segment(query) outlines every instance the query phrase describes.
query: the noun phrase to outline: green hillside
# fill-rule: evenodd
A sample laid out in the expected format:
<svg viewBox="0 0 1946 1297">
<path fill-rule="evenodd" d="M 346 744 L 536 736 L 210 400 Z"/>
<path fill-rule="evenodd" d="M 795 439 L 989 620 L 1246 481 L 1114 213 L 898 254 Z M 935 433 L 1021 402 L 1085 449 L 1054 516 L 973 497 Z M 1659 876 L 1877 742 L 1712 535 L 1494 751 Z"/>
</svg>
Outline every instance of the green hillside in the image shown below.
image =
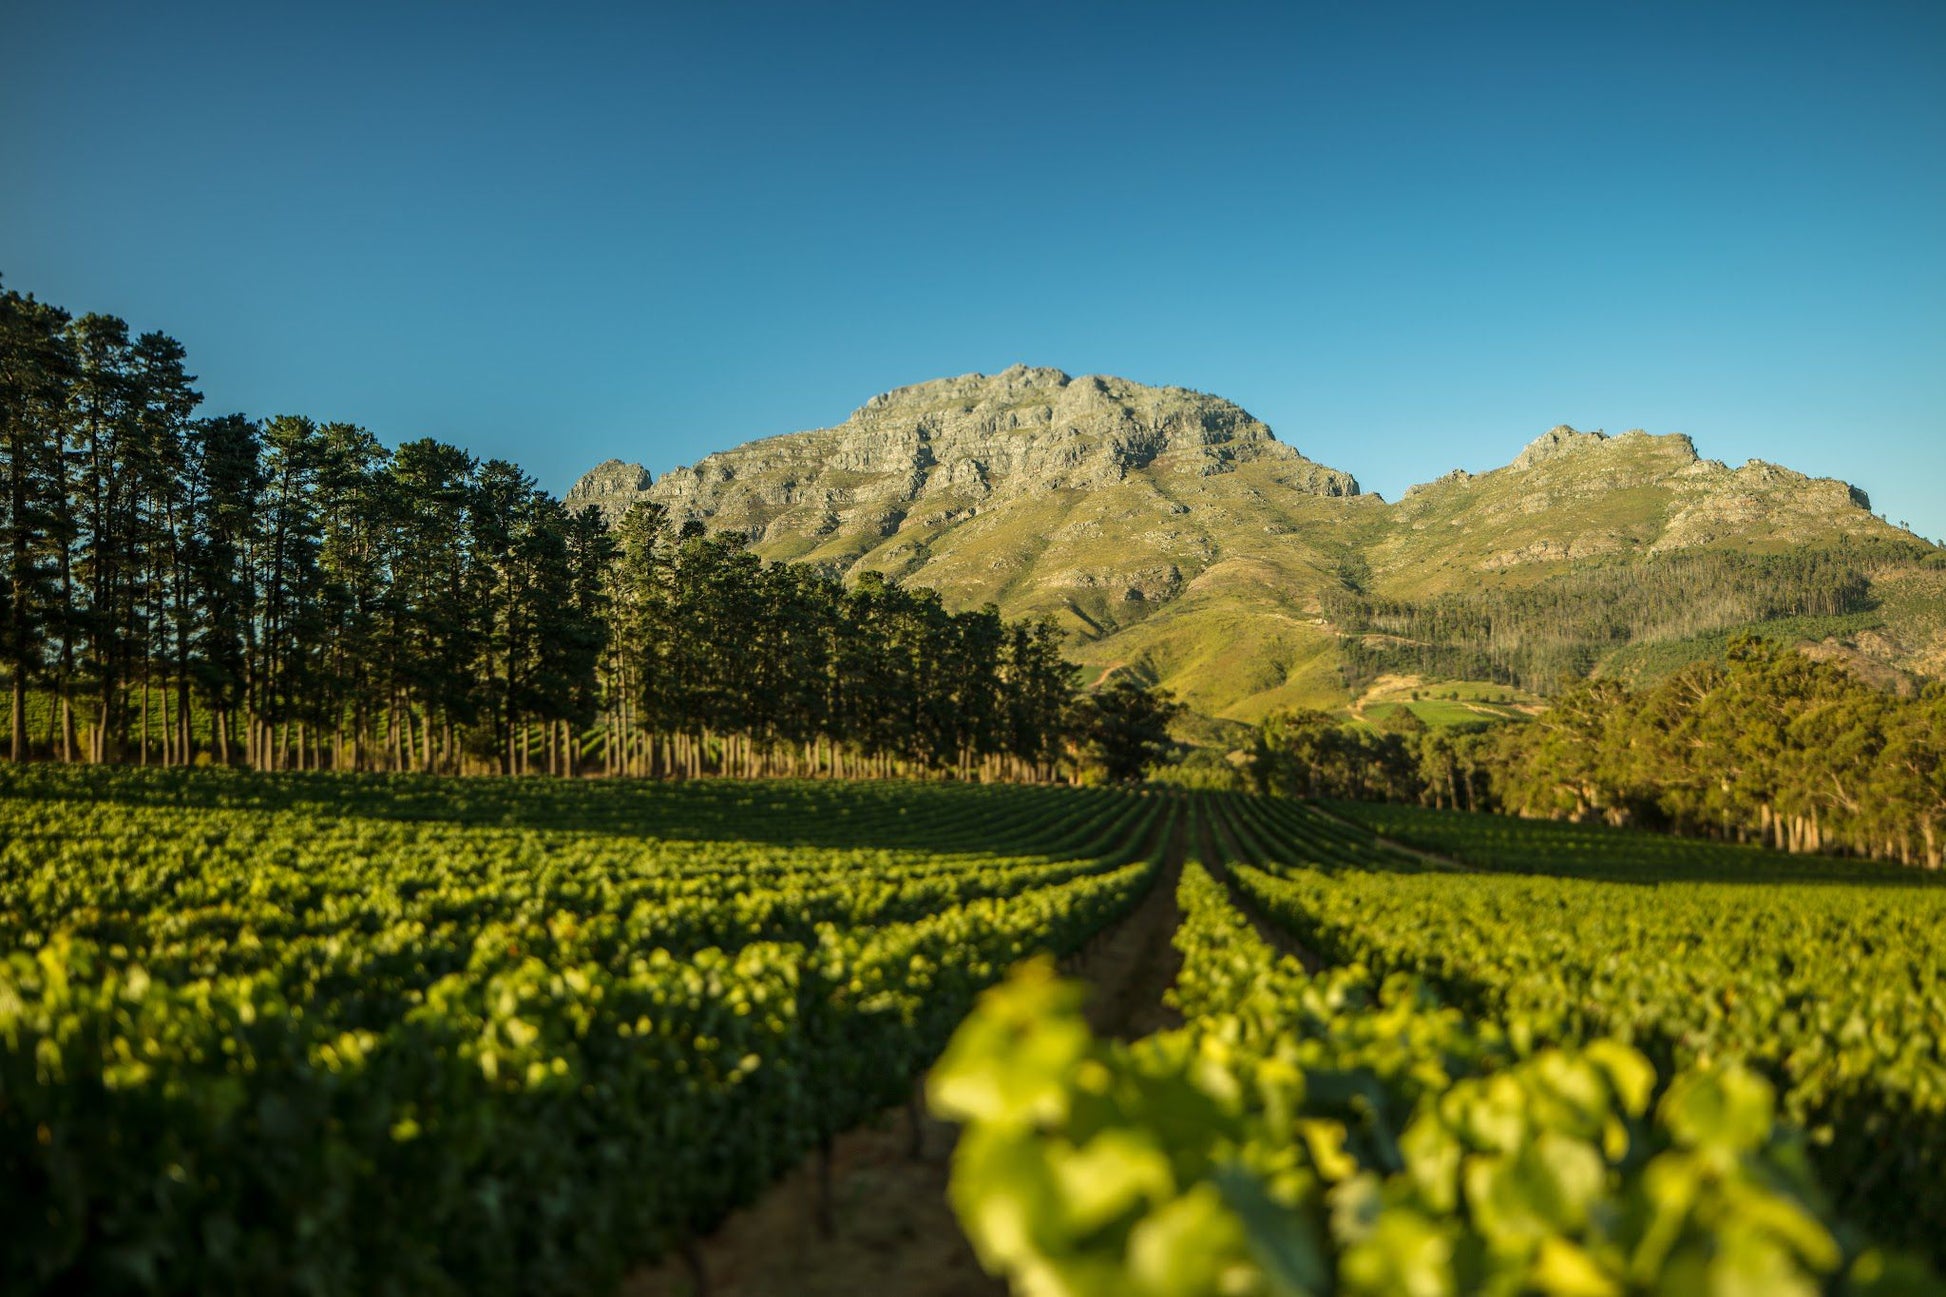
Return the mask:
<svg viewBox="0 0 1946 1297">
<path fill-rule="evenodd" d="M 1390 502 L 1361 491 L 1352 475 L 1312 462 L 1235 404 L 1198 392 L 1017 366 L 1002 373 L 937 380 L 875 396 L 838 427 L 753 441 L 651 480 L 640 466 L 610 461 L 584 478 L 569 498 L 617 512 L 639 499 L 717 531 L 743 534 L 757 554 L 886 575 L 936 589 L 956 608 L 995 603 L 1008 616 L 1050 615 L 1070 633 L 1069 652 L 1096 677 L 1123 670 L 1172 689 L 1203 716 L 1248 722 L 1284 705 L 1346 709 L 1382 676 L 1484 681 L 1544 695 L 1567 673 L 1662 671 L 1740 627 L 1762 627 L 1901 680 L 1946 667 L 1946 567 L 1938 550 L 1875 517 L 1857 488 L 1755 460 L 1737 468 L 1699 457 L 1688 436 L 1547 431 L 1503 468 L 1475 475 L 1457 469 Z"/>
</svg>

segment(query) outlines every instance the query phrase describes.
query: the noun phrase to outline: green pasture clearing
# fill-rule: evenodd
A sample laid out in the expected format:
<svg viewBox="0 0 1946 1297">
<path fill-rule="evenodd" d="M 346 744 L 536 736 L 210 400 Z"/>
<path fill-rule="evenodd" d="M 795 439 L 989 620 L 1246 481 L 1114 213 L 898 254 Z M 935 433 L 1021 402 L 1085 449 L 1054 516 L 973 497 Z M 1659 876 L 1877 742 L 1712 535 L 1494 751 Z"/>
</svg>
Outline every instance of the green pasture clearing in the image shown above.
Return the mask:
<svg viewBox="0 0 1946 1297">
<path fill-rule="evenodd" d="M 1470 703 L 1437 699 L 1432 700 L 1368 704 L 1363 710 L 1363 719 L 1375 724 L 1402 711 L 1409 712 L 1432 729 L 1449 728 L 1462 725 L 1477 725 L 1522 718 L 1522 713 L 1512 708 L 1483 703 Z"/>
</svg>

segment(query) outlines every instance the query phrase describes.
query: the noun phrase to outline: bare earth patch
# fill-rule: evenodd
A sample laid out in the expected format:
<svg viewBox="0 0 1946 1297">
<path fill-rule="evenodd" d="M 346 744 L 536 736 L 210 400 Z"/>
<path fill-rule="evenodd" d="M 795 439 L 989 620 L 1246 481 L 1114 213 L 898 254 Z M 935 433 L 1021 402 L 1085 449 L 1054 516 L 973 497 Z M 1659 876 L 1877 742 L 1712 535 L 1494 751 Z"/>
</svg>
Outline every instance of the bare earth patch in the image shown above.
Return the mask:
<svg viewBox="0 0 1946 1297">
<path fill-rule="evenodd" d="M 902 1112 L 834 1140 L 831 1166 L 833 1233 L 826 1237 L 818 1228 L 818 1167 L 814 1157 L 769 1190 L 759 1202 L 735 1214 L 697 1249 L 712 1297 L 859 1297 L 864 1294 L 910 1295 L 914 1297 L 1002 1297 L 1005 1285 L 983 1274 L 945 1199 L 952 1128 L 927 1119 L 923 1129 L 925 1151 L 920 1161 L 910 1158 L 910 1130 Z M 623 1289 L 624 1297 L 700 1297 L 690 1266 L 677 1257 L 633 1276 Z"/>
</svg>

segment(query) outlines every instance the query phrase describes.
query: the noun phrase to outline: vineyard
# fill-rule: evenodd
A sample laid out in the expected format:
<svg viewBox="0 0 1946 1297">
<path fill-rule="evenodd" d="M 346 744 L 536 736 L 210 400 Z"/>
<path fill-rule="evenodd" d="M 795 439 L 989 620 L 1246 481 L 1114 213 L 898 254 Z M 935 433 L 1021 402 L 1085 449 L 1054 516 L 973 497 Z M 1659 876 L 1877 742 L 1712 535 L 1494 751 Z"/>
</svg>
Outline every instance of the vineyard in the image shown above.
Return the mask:
<svg viewBox="0 0 1946 1297">
<path fill-rule="evenodd" d="M 1534 872 L 1561 843 L 1493 818 L 1378 809 L 1388 831 L 1409 819 L 1415 841 L 1402 849 L 1335 815 L 1293 803 L 1203 795 L 1191 809 L 1191 849 L 1178 885 L 1180 967 L 1171 996 L 1186 1024 L 1128 1045 L 1094 1038 L 1078 1018 L 1080 988 L 1034 965 L 985 997 L 931 1076 L 932 1103 L 967 1127 L 954 1167 L 954 1203 L 983 1260 L 1026 1293 L 1773 1293 L 1942 1291 L 1919 1252 L 1940 1246 L 1940 1041 L 1946 1018 L 1933 943 L 1946 890 L 1876 870 L 1849 886 L 1800 880 L 1802 861 L 1767 883 L 1764 853 L 1711 851 L 1634 869 L 1629 883 L 1487 872 L 1500 859 Z M 1582 841 L 1566 867 L 1612 877 L 1640 837 Z M 1730 861 L 1746 867 L 1740 885 L 1695 882 Z M 1466 864 L 1425 848 L 1470 846 Z"/>
<path fill-rule="evenodd" d="M 1067 951 L 1128 909 L 1152 878 L 1158 800 L 1123 793 L 923 786 L 709 785 L 631 789 L 541 784 L 38 772 L 6 777 L 0 858 L 0 1153 L 6 1160 L 0 1282 L 8 1291 L 586 1292 L 612 1286 L 626 1265 L 698 1234 L 837 1131 L 906 1096 L 979 989 L 1032 950 Z"/>
<path fill-rule="evenodd" d="M 1383 807 L 1369 826 L 1336 809 L 1236 796 L 944 783 L 555 781 L 42 767 L 0 772 L 0 1291 L 596 1294 L 662 1254 L 685 1254 L 785 1173 L 924 1086 L 934 1110 L 962 1124 L 951 1197 L 979 1257 L 1025 1293 L 1936 1292 L 1922 1256 L 1941 1237 L 1945 1003 L 1932 946 L 1946 892 L 1912 875 L 1691 843 L 1647 856 L 1635 838 Z M 1088 953 L 1140 905 L 1173 925 L 1175 1026 L 1122 1042 L 1092 1030 L 1081 1009 Z"/>
</svg>

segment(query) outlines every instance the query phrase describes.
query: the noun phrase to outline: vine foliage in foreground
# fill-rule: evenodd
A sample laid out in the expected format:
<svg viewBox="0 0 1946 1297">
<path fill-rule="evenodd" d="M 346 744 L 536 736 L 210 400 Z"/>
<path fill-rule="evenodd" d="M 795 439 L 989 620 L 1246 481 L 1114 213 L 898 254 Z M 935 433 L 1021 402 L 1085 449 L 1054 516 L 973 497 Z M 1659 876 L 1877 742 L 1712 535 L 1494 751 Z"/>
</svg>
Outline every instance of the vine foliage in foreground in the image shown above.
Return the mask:
<svg viewBox="0 0 1946 1297">
<path fill-rule="evenodd" d="M 984 996 L 930 1077 L 934 1109 L 967 1125 L 953 1166 L 953 1203 L 984 1262 L 1036 1297 L 1535 1292 L 1582 1295 L 1652 1292 L 1795 1294 L 1940 1291 L 1918 1263 L 1876 1251 L 1830 1216 L 1795 1135 L 1777 1124 L 1770 1084 L 1736 1065 L 1687 1069 L 1661 1088 L 1651 1063 L 1615 1040 L 1521 1054 L 1500 1024 L 1464 1020 L 1413 977 L 1374 979 L 1357 965 L 1315 977 L 1259 940 L 1208 873 L 1191 864 L 1181 884 L 1183 975 L 1177 995 L 1188 1025 L 1128 1046 L 1093 1038 L 1079 1014 L 1080 989 L 1033 963 Z"/>
</svg>

